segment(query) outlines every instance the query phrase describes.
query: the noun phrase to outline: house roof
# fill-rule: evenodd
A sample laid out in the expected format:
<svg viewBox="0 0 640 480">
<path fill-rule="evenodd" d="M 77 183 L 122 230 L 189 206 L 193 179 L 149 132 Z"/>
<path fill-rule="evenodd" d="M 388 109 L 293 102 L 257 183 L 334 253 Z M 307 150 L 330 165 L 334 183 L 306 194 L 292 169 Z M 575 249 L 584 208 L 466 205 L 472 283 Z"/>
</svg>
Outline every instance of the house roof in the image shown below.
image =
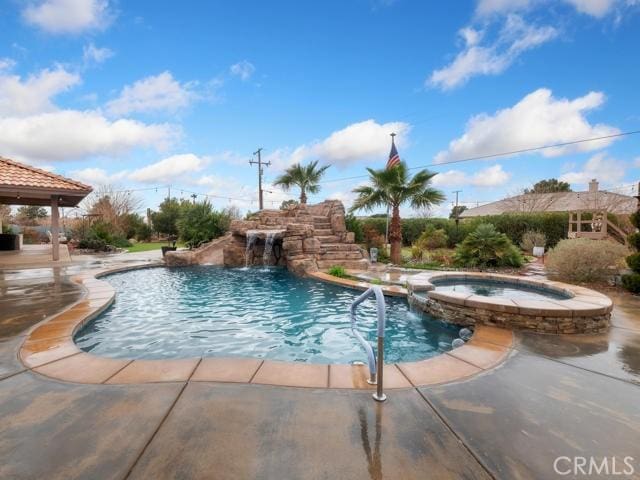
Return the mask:
<svg viewBox="0 0 640 480">
<path fill-rule="evenodd" d="M 623 214 L 631 214 L 637 210 L 637 200 L 633 197 L 603 190 L 596 191 L 566 192 L 532 194 L 525 194 L 507 198 L 463 211 L 460 215 L 461 218 L 466 218 L 507 213 L 540 212 L 568 212 L 573 211 L 603 209 L 612 213 Z"/>
<path fill-rule="evenodd" d="M 66 177 L 37 168 L 19 163 L 6 158 L 0 157 L 0 203 L 13 204 L 41 205 L 49 203 L 52 195 L 59 195 L 61 206 L 76 205 L 87 195 L 92 192 L 92 187 Z"/>
</svg>

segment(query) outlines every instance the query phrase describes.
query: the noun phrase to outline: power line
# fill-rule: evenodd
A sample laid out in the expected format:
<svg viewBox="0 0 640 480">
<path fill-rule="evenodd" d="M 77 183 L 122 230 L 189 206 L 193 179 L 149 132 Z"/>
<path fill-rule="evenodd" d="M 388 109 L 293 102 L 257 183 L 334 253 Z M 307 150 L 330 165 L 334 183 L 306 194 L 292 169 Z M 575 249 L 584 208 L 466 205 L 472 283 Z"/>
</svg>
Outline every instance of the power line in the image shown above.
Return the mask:
<svg viewBox="0 0 640 480">
<path fill-rule="evenodd" d="M 482 160 L 499 157 L 508 156 L 548 149 L 557 148 L 584 143 L 609 139 L 639 134 L 640 130 L 636 130 L 620 133 L 584 139 L 547 145 L 514 150 L 477 156 L 451 160 L 438 163 L 432 163 L 419 166 L 409 167 L 408 170 L 412 170 L 466 162 Z M 327 180 L 319 183 L 324 184 L 333 183 L 364 178 L 368 178 L 368 175 L 359 175 L 355 176 Z"/>
</svg>

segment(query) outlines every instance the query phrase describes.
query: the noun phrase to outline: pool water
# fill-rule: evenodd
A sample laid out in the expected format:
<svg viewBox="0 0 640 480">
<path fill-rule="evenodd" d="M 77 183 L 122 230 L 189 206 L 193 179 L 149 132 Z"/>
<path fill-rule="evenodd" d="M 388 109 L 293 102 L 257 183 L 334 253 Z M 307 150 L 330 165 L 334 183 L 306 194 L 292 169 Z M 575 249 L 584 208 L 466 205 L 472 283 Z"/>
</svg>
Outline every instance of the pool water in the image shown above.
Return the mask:
<svg viewBox="0 0 640 480">
<path fill-rule="evenodd" d="M 436 292 L 456 292 L 466 294 L 471 294 L 489 297 L 500 297 L 518 300 L 547 300 L 551 299 L 560 300 L 571 298 L 569 296 L 550 289 L 537 288 L 532 286 L 487 280 L 451 280 L 434 281 L 435 289 Z"/>
<path fill-rule="evenodd" d="M 74 338 L 80 348 L 98 355 L 119 358 L 142 359 L 180 358 L 204 356 L 234 356 L 317 363 L 350 363 L 354 361 L 366 361 L 366 355 L 351 333 L 348 311 L 351 303 L 361 292 L 295 276 L 280 267 L 237 269 L 208 266 L 180 268 L 150 268 L 114 274 L 104 278 L 116 289 L 116 301 L 110 308 L 82 329 Z M 422 313 L 411 310 L 405 298 L 386 297 L 387 319 L 385 354 L 387 363 L 420 360 L 448 350 L 459 329 Z M 376 337 L 376 309 L 374 299 L 368 299 L 358 309 L 359 329 L 372 342 Z"/>
</svg>

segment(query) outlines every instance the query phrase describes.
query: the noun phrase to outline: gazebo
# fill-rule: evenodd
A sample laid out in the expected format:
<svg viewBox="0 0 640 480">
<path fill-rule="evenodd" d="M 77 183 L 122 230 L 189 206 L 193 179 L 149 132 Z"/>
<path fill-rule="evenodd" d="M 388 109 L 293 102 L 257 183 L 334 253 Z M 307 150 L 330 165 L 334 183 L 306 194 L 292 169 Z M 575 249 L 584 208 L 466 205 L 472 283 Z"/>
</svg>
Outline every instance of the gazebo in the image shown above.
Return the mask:
<svg viewBox="0 0 640 480">
<path fill-rule="evenodd" d="M 52 259 L 57 262 L 60 258 L 59 237 L 59 207 L 75 207 L 92 191 L 92 187 L 62 176 L 0 157 L 0 204 L 14 205 L 51 206 L 51 231 Z"/>
</svg>

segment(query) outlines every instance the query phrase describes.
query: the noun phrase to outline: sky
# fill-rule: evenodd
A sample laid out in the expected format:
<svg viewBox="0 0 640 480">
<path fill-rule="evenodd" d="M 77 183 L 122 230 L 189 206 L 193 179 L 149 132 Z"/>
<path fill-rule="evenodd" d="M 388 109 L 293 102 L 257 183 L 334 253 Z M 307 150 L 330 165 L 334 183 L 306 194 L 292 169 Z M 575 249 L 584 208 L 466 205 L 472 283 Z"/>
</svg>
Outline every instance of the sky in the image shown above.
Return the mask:
<svg viewBox="0 0 640 480">
<path fill-rule="evenodd" d="M 431 214 L 447 215 L 458 189 L 460 202 L 470 207 L 518 193 L 540 179 L 555 177 L 570 183 L 575 190 L 586 189 L 589 179 L 597 177 L 602 187 L 629 194 L 640 179 L 640 134 L 472 161 L 459 160 L 640 130 L 640 0 L 489 0 L 442 2 L 395 0 L 180 2 L 93 0 L 0 0 L 0 156 L 22 161 L 93 185 L 133 191 L 144 207 L 157 208 L 169 189 L 176 198 L 207 197 L 217 207 L 238 206 L 242 211 L 257 210 L 257 167 L 248 164 L 258 147 L 270 165 L 265 168 L 265 207 L 274 208 L 297 194 L 272 187 L 271 182 L 290 164 L 315 160 L 330 166 L 319 194 L 309 198 L 310 203 L 336 197 L 349 206 L 354 197 L 351 189 L 366 182 L 366 167 L 383 168 L 390 149 L 390 133 L 395 133 L 400 156 L 412 168 L 424 166 L 437 174 L 432 182 L 448 196 Z"/>
</svg>

